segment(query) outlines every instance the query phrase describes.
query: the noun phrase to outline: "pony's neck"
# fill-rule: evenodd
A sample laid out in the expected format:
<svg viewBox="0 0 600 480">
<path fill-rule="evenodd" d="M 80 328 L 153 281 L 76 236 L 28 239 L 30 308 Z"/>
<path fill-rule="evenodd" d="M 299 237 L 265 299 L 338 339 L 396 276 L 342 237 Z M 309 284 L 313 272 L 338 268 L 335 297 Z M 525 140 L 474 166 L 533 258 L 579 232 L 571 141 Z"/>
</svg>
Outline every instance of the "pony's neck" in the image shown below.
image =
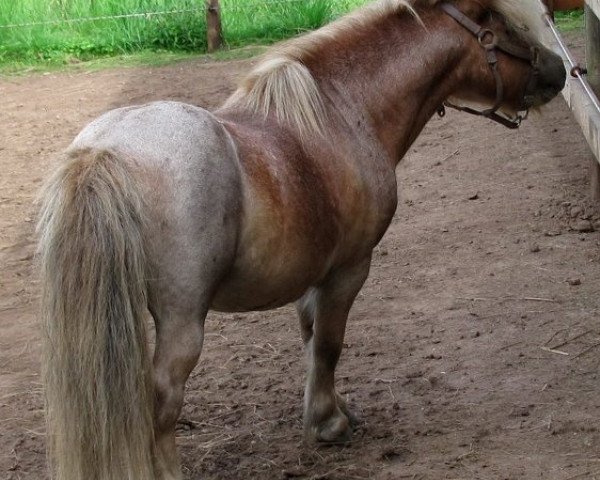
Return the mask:
<svg viewBox="0 0 600 480">
<path fill-rule="evenodd" d="M 377 138 L 391 162 L 397 164 L 417 137 L 425 125 L 442 103 L 453 91 L 463 77 L 463 61 L 460 42 L 448 41 L 448 32 L 438 27 L 442 24 L 441 13 L 436 11 L 423 11 L 422 16 L 426 29 L 407 13 L 382 19 L 379 25 L 363 35 L 350 38 L 347 43 L 339 42 L 324 46 L 323 57 L 328 61 L 310 66 L 319 83 L 331 113 L 338 116 L 340 121 L 331 123 L 352 137 L 359 138 L 366 128 Z"/>
</svg>

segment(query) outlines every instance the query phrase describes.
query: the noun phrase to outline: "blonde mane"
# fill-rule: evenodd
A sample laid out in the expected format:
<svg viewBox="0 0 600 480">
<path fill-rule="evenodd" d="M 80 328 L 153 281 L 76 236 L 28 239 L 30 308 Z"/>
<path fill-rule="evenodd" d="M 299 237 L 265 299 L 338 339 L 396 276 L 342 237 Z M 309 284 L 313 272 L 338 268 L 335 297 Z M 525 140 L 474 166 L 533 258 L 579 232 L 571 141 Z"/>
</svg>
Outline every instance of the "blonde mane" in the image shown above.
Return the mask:
<svg viewBox="0 0 600 480">
<path fill-rule="evenodd" d="M 419 6 L 434 6 L 444 0 L 377 0 L 315 31 L 293 39 L 271 49 L 243 81 L 239 87 L 225 103 L 222 108 L 239 108 L 266 116 L 272 112 L 279 121 L 294 128 L 302 138 L 310 134 L 322 135 L 327 125 L 327 113 L 318 84 L 311 72 L 305 65 L 307 59 L 314 57 L 326 42 L 341 40 L 359 30 L 373 25 L 383 18 L 392 14 L 398 14 L 403 11 L 411 14 L 420 21 L 414 9 Z M 543 14 L 546 10 L 540 0 L 488 0 L 490 7 L 505 17 L 509 23 L 523 31 L 527 36 L 540 40 L 544 26 Z"/>
</svg>

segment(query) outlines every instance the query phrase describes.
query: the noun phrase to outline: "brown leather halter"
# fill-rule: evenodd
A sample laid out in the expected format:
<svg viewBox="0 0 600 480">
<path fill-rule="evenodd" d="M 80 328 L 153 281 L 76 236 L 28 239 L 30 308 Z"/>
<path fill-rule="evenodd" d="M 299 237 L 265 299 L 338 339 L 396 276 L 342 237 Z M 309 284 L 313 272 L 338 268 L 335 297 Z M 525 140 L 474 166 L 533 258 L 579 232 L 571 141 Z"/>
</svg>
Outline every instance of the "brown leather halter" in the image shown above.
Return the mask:
<svg viewBox="0 0 600 480">
<path fill-rule="evenodd" d="M 437 112 L 441 116 L 445 116 L 445 107 L 447 107 L 474 115 L 486 117 L 511 129 L 517 129 L 527 116 L 528 108 L 523 115 L 519 114 L 513 118 L 506 117 L 497 113 L 504 100 L 504 85 L 498 67 L 497 49 L 509 55 L 528 62 L 532 68 L 529 80 L 523 94 L 524 104 L 528 104 L 537 84 L 539 73 L 539 47 L 525 48 L 508 43 L 499 38 L 492 30 L 484 28 L 465 15 L 450 3 L 441 3 L 440 8 L 476 37 L 486 54 L 487 61 L 495 79 L 496 87 L 496 101 L 492 108 L 480 111 L 468 107 L 458 106 L 446 101 Z"/>
</svg>

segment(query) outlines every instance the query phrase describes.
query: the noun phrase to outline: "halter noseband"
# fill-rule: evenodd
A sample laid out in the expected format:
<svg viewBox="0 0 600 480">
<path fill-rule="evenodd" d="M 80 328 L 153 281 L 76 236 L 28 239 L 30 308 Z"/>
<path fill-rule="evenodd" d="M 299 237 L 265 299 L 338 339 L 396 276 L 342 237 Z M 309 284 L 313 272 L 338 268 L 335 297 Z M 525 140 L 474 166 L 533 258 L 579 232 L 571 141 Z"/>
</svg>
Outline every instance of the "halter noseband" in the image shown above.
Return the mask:
<svg viewBox="0 0 600 480">
<path fill-rule="evenodd" d="M 508 43 L 499 38 L 492 30 L 484 28 L 465 15 L 450 3 L 441 3 L 440 8 L 476 37 L 480 45 L 485 51 L 487 60 L 495 80 L 496 88 L 496 100 L 492 108 L 480 111 L 468 107 L 458 106 L 446 101 L 437 112 L 441 116 L 445 116 L 445 106 L 474 115 L 482 116 L 501 124 L 511 129 L 517 129 L 528 114 L 528 108 L 523 115 L 518 115 L 514 118 L 505 117 L 497 113 L 504 100 L 504 85 L 497 66 L 498 64 L 497 49 L 509 55 L 527 62 L 531 65 L 532 71 L 523 96 L 525 101 L 534 91 L 539 73 L 539 49 L 535 46 L 528 49 Z"/>
</svg>

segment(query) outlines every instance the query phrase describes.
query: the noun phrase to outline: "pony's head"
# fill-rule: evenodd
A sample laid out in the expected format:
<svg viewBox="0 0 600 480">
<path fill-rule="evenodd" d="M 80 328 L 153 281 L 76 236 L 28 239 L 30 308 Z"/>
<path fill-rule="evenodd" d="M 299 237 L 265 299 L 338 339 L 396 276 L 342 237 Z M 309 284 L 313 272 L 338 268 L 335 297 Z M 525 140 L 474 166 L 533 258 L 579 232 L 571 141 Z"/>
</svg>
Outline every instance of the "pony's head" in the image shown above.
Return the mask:
<svg viewBox="0 0 600 480">
<path fill-rule="evenodd" d="M 455 41 L 460 42 L 465 53 L 461 74 L 463 78 L 451 96 L 451 102 L 463 105 L 474 102 L 488 107 L 482 112 L 488 116 L 499 110 L 509 114 L 543 105 L 556 96 L 564 88 L 566 73 L 561 57 L 542 45 L 540 40 L 544 27 L 546 11 L 540 0 L 453 0 L 439 3 L 439 7 L 444 11 L 443 20 L 452 31 Z"/>
</svg>

